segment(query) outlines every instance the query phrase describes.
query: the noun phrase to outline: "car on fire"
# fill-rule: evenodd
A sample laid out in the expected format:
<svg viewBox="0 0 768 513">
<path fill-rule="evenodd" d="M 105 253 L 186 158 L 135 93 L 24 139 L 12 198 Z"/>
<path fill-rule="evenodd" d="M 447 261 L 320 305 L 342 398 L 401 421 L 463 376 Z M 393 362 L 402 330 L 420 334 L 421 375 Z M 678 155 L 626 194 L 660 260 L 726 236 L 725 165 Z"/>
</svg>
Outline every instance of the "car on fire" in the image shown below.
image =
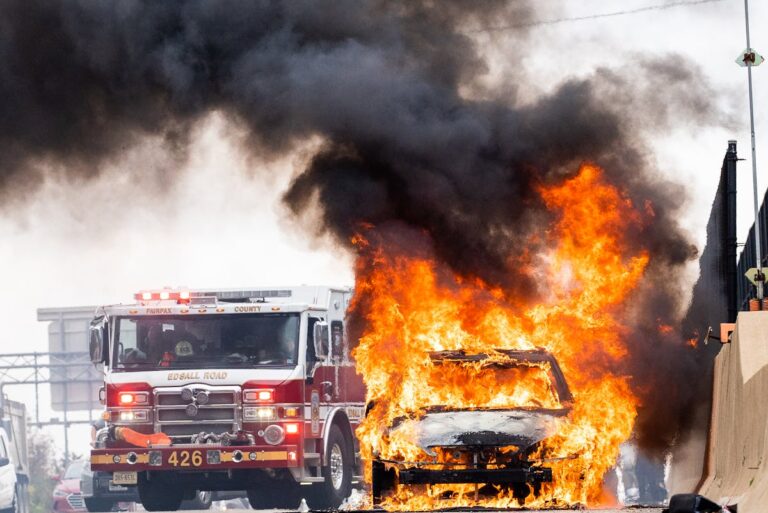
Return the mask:
<svg viewBox="0 0 768 513">
<path fill-rule="evenodd" d="M 531 494 L 538 497 L 543 483 L 552 482 L 552 469 L 545 466 L 546 460 L 536 454 L 543 442 L 555 435 L 562 424 L 568 421 L 573 398 L 557 361 L 552 354 L 542 348 L 530 350 L 509 350 L 499 349 L 483 354 L 468 354 L 463 351 L 443 351 L 430 353 L 431 363 L 448 374 L 462 368 L 473 367 L 477 373 L 495 373 L 498 380 L 538 380 L 546 397 L 526 397 L 513 407 L 500 407 L 496 404 L 478 405 L 468 408 L 437 404 L 426 406 L 394 420 L 388 431 L 389 438 L 403 432 L 423 451 L 423 458 L 414 462 L 386 459 L 374 454 L 372 469 L 372 492 L 374 506 L 378 504 L 399 485 L 475 484 L 475 493 L 487 497 L 509 492 L 522 505 Z"/>
</svg>

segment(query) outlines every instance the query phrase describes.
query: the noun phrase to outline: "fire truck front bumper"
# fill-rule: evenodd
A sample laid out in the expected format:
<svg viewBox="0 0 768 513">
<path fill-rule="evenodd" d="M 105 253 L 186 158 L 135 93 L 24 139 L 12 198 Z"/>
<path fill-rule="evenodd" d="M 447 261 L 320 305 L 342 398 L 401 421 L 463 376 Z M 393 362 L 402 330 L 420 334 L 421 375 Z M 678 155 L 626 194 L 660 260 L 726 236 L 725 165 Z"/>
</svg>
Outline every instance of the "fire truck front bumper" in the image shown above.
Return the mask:
<svg viewBox="0 0 768 513">
<path fill-rule="evenodd" d="M 112 472 L 172 470 L 183 471 L 206 471 L 239 469 L 284 468 L 299 467 L 301 456 L 296 445 L 274 446 L 255 446 L 175 445 L 166 447 L 140 448 L 115 448 L 95 449 L 91 451 L 91 470 Z"/>
</svg>

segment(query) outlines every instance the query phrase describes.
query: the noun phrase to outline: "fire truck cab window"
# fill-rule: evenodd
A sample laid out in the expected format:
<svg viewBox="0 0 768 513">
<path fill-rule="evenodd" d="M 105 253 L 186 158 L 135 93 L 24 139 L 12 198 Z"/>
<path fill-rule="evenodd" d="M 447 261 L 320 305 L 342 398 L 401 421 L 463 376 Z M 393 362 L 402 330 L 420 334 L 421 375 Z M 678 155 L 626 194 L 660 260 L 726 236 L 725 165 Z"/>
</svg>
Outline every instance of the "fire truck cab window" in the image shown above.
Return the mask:
<svg viewBox="0 0 768 513">
<path fill-rule="evenodd" d="M 314 340 L 314 325 L 321 319 L 309 317 L 307 325 L 307 337 L 306 360 L 306 366 L 309 373 L 313 367 L 318 360 L 315 349 Z"/>
<path fill-rule="evenodd" d="M 330 344 L 331 348 L 331 352 L 334 362 L 338 362 L 343 359 L 346 360 L 347 354 L 346 348 L 344 343 L 343 330 L 343 321 L 332 321 L 330 326 L 331 330 L 331 339 Z"/>
<path fill-rule="evenodd" d="M 298 352 L 299 314 L 259 314 L 252 315 L 185 316 L 181 317 L 123 317 L 117 319 L 114 352 L 115 369 L 134 370 L 193 368 L 238 368 L 258 366 L 296 366 Z"/>
</svg>

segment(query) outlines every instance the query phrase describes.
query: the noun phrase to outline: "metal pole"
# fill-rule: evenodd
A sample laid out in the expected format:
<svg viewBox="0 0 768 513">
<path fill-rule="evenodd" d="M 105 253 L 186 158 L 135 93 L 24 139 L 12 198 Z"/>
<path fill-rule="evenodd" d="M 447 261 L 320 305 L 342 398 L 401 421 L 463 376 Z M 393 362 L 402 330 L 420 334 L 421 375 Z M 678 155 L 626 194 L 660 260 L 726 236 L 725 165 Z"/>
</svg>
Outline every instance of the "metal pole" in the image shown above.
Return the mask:
<svg viewBox="0 0 768 513">
<path fill-rule="evenodd" d="M 725 249 L 727 265 L 725 271 L 728 312 L 728 322 L 732 323 L 736 321 L 739 308 L 738 303 L 739 295 L 737 291 L 739 282 L 738 276 L 737 257 L 738 252 L 737 241 L 737 166 L 738 159 L 737 152 L 737 142 L 729 139 L 727 152 L 724 159 L 721 176 L 726 193 L 725 200 Z"/>
<path fill-rule="evenodd" d="M 63 426 L 64 432 L 64 445 L 65 449 L 64 460 L 65 465 L 70 464 L 69 443 L 68 431 L 69 427 L 68 421 L 69 397 L 68 393 L 69 383 L 62 383 L 63 411 L 64 422 Z M 60 327 L 59 334 L 62 352 L 66 354 L 67 347 L 66 340 L 65 324 L 63 317 L 63 313 L 60 313 L 59 318 Z M 68 369 L 64 368 L 63 371 L 65 381 L 70 377 Z"/>
<path fill-rule="evenodd" d="M 762 300 L 764 297 L 764 281 L 762 268 L 761 251 L 761 234 L 759 212 L 756 155 L 755 132 L 753 105 L 752 72 L 751 73 L 752 63 L 745 62 L 748 73 L 749 105 L 751 134 L 752 167 L 753 177 L 753 191 L 755 218 L 755 249 L 757 276 L 756 287 L 757 299 Z M 747 51 L 751 51 L 749 25 L 748 0 L 744 0 Z"/>
<path fill-rule="evenodd" d="M 34 354 L 34 375 L 35 397 L 35 419 L 38 424 L 40 422 L 39 409 L 39 374 L 40 370 L 38 366 L 38 354 L 36 351 Z"/>
</svg>

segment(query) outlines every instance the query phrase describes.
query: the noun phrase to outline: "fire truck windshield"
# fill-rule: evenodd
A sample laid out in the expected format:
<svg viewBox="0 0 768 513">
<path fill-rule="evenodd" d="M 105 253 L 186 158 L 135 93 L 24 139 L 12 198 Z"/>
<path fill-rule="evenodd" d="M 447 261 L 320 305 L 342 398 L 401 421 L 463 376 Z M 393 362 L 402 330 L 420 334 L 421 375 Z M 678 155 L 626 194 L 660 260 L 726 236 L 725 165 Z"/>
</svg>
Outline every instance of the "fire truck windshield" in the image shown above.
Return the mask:
<svg viewBox="0 0 768 513">
<path fill-rule="evenodd" d="M 297 363 L 299 334 L 299 314 L 267 314 L 237 315 L 138 316 L 119 317 L 115 320 L 114 329 L 112 367 L 126 371 L 203 368 L 246 368 L 256 366 L 293 366 Z"/>
</svg>

